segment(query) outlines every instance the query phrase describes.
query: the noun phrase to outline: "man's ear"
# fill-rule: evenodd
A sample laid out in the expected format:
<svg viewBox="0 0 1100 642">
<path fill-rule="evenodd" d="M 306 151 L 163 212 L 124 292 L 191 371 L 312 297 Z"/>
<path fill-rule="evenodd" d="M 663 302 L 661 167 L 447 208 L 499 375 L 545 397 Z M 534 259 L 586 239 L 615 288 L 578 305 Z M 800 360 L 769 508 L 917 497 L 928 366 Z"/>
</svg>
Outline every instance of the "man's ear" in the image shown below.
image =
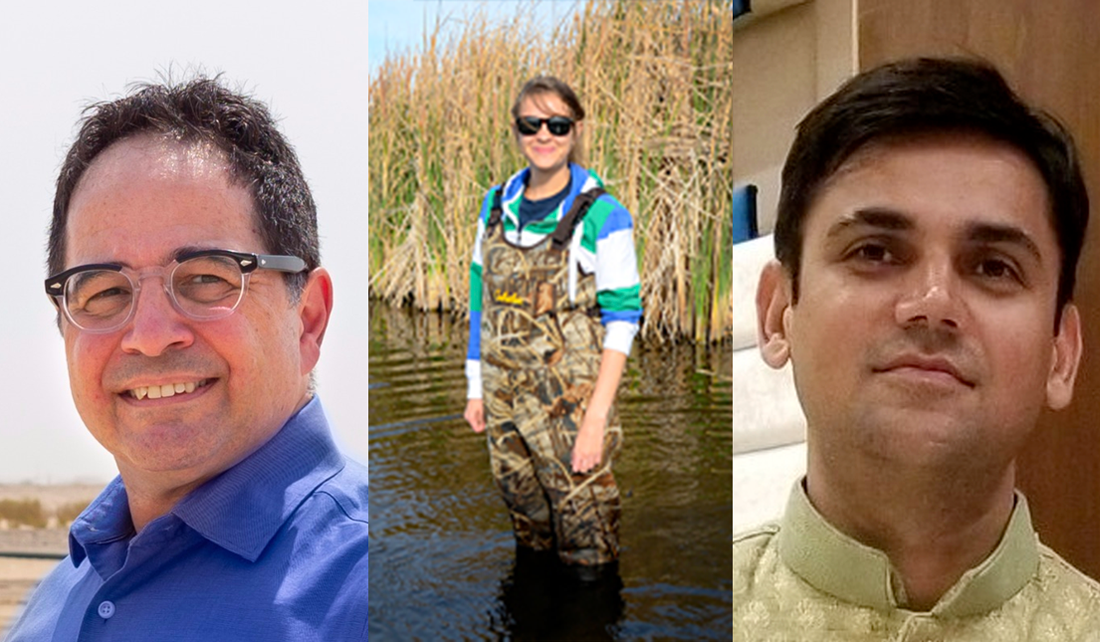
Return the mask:
<svg viewBox="0 0 1100 642">
<path fill-rule="evenodd" d="M 758 286 L 756 297 L 758 345 L 764 361 L 773 368 L 779 369 L 784 366 L 790 357 L 790 345 L 786 323 L 786 316 L 791 307 L 792 291 L 790 278 L 787 272 L 777 260 L 770 260 L 763 268 Z"/>
<path fill-rule="evenodd" d="M 1071 401 L 1082 350 L 1081 324 L 1078 310 L 1073 303 L 1068 303 L 1064 306 L 1053 342 L 1051 364 L 1047 382 L 1047 404 L 1052 409 L 1059 410 L 1067 406 Z"/>
<path fill-rule="evenodd" d="M 333 306 L 333 290 L 331 277 L 324 268 L 316 268 L 310 272 L 309 278 L 302 291 L 297 307 L 301 323 L 300 346 L 302 375 L 310 373 L 319 359 L 321 346 Z"/>
</svg>

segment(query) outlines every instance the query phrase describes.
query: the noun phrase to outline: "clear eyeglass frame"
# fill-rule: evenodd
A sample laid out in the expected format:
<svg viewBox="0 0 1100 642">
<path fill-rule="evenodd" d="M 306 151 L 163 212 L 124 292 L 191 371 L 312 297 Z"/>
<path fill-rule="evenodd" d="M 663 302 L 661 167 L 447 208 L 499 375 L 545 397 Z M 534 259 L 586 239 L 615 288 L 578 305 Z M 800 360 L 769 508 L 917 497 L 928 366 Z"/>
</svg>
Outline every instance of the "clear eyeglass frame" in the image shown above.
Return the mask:
<svg viewBox="0 0 1100 642">
<path fill-rule="evenodd" d="M 128 324 L 134 316 L 143 279 L 158 277 L 174 309 L 188 319 L 199 321 L 213 320 L 228 317 L 238 308 L 246 293 L 251 274 L 262 269 L 294 274 L 304 272 L 308 268 L 304 260 L 296 256 L 259 254 L 219 249 L 205 249 L 180 253 L 169 265 L 148 267 L 137 270 L 117 264 L 105 263 L 89 264 L 73 267 L 47 278 L 44 283 L 46 292 L 55 306 L 63 313 L 68 321 L 82 331 L 97 334 L 114 332 Z M 235 300 L 229 305 L 222 304 L 203 311 L 203 302 L 192 302 L 185 306 L 177 296 L 175 280 L 177 270 L 183 265 L 193 264 L 196 260 L 213 257 L 227 259 L 240 270 L 240 281 Z M 75 277 L 87 276 L 96 272 L 116 273 L 125 277 L 130 286 L 130 298 L 125 314 L 112 314 L 110 320 L 98 325 L 77 319 L 70 305 L 70 285 Z"/>
</svg>

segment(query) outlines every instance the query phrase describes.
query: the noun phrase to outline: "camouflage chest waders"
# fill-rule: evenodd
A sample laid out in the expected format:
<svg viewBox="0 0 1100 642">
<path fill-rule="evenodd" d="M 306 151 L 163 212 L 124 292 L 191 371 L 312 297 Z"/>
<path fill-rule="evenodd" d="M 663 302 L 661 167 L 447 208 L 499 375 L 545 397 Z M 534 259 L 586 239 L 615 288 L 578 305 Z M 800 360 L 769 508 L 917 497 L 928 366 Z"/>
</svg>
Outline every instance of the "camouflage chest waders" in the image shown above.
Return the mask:
<svg viewBox="0 0 1100 642">
<path fill-rule="evenodd" d="M 483 240 L 481 359 L 488 442 L 493 473 L 508 507 L 518 544 L 537 550 L 556 549 L 562 561 L 571 564 L 597 565 L 617 559 L 621 502 L 610 466 L 621 447 L 622 433 L 614 406 L 610 410 L 600 465 L 587 473 L 572 473 L 570 455 L 599 371 L 604 330 L 600 323 L 594 274 L 579 275 L 574 304 L 567 297 L 568 245 L 575 222 L 587 207 L 575 206 L 556 231 L 536 246 L 522 249 L 505 241 L 497 201 Z"/>
</svg>

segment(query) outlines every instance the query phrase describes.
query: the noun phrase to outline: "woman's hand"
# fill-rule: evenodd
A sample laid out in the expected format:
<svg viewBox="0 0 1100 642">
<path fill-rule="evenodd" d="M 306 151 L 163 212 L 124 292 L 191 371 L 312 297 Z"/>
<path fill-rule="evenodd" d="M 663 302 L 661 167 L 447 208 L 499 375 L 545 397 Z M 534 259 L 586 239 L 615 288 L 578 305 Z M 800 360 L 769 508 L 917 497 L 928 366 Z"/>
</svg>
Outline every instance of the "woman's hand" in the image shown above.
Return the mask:
<svg viewBox="0 0 1100 642">
<path fill-rule="evenodd" d="M 599 372 L 575 441 L 572 457 L 572 471 L 580 474 L 599 466 L 602 456 L 604 432 L 626 360 L 626 354 L 615 350 L 606 348 L 602 351 Z"/>
<path fill-rule="evenodd" d="M 475 433 L 482 433 L 486 428 L 485 420 L 483 400 L 477 397 L 469 399 L 463 416 Z"/>
<path fill-rule="evenodd" d="M 599 465 L 602 457 L 604 434 L 606 419 L 606 414 L 601 416 L 591 408 L 585 414 L 576 438 L 572 455 L 572 469 L 574 473 L 582 473 L 587 472 Z"/>
</svg>

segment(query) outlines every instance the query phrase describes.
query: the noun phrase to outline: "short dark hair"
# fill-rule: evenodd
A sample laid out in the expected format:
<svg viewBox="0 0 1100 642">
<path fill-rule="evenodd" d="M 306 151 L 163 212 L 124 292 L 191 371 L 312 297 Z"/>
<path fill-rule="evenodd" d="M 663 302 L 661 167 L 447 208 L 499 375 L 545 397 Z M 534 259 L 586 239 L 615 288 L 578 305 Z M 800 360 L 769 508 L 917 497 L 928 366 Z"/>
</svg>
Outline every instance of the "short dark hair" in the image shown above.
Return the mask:
<svg viewBox="0 0 1100 642">
<path fill-rule="evenodd" d="M 855 76 L 813 110 L 798 125 L 797 134 L 782 171 L 782 184 L 774 238 L 776 255 L 792 278 L 793 298 L 797 302 L 804 219 L 824 183 L 857 151 L 876 140 L 932 132 L 974 132 L 1013 146 L 1029 157 L 1042 177 L 1050 198 L 1050 218 L 1062 254 L 1055 321 L 1073 294 L 1076 268 L 1089 216 L 1088 198 L 1075 147 L 1069 132 L 1052 116 L 1025 104 L 992 65 L 980 60 L 917 58 L 886 64 Z"/>
<path fill-rule="evenodd" d="M 586 113 L 577 95 L 568 84 L 554 76 L 542 75 L 531 78 L 525 83 L 520 90 L 511 108 L 512 119 L 518 119 L 522 101 L 526 98 L 547 94 L 554 94 L 565 103 L 570 112 L 570 116 L 574 121 L 579 122 L 584 120 Z M 583 164 L 583 146 L 579 137 L 571 150 L 568 161 L 572 163 Z"/>
<path fill-rule="evenodd" d="M 276 128 L 275 121 L 264 104 L 251 97 L 224 87 L 218 78 L 198 77 L 182 83 L 144 84 L 134 85 L 128 96 L 94 104 L 85 109 L 80 131 L 65 157 L 57 181 L 48 250 L 48 269 L 52 275 L 65 269 L 66 232 L 69 204 L 82 176 L 99 154 L 119 141 L 146 134 L 159 135 L 186 145 L 212 145 L 224 154 L 230 181 L 247 189 L 251 195 L 266 253 L 296 255 L 304 260 L 309 271 L 319 266 L 320 260 L 315 204 L 293 148 Z M 308 277 L 308 273 L 286 276 L 292 296 L 298 296 Z"/>
</svg>

